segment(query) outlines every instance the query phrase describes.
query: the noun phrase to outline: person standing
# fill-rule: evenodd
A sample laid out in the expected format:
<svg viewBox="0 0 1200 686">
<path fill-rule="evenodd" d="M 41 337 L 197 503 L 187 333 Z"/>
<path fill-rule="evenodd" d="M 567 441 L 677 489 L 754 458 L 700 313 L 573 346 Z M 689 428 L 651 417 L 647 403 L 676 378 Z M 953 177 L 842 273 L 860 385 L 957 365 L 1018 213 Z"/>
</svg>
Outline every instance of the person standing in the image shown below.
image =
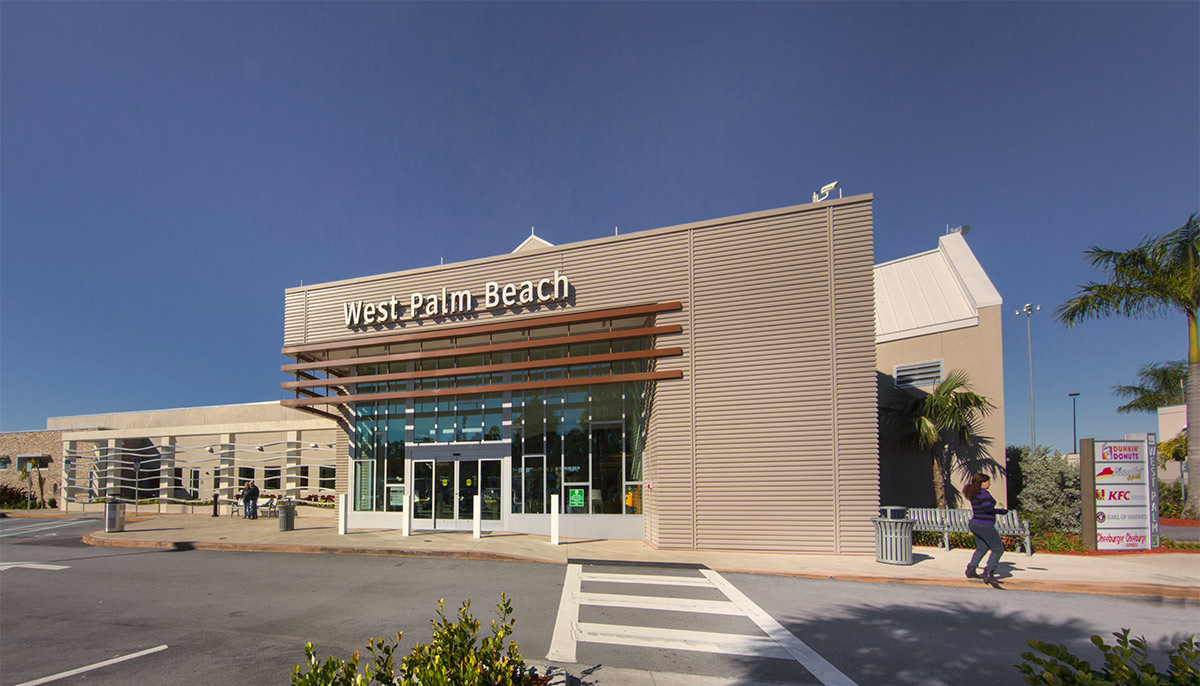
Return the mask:
<svg viewBox="0 0 1200 686">
<path fill-rule="evenodd" d="M 245 515 L 247 519 L 257 519 L 257 501 L 260 491 L 253 481 L 249 481 L 243 493 L 243 498 Z"/>
<path fill-rule="evenodd" d="M 970 579 L 981 578 L 991 586 L 999 588 L 999 582 L 995 576 L 995 571 L 1004 549 L 1003 542 L 996 528 L 996 516 L 1008 513 L 1006 509 L 996 507 L 997 503 L 987 489 L 990 484 L 990 476 L 977 472 L 964 487 L 962 492 L 972 505 L 973 515 L 968 526 L 974 537 L 975 550 L 966 569 L 966 577 Z M 981 576 L 975 569 L 988 551 L 990 552 Z"/>
</svg>

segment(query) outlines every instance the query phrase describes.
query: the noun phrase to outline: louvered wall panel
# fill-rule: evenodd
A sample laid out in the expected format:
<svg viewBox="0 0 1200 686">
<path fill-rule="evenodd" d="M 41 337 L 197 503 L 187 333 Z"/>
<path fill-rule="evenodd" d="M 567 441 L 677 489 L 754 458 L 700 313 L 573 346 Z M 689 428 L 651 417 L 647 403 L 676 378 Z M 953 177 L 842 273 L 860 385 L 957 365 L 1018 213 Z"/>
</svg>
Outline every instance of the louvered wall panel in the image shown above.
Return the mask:
<svg viewBox="0 0 1200 686">
<path fill-rule="evenodd" d="M 834 244 L 835 291 L 836 305 L 834 323 L 838 345 L 835 371 L 838 396 L 836 423 L 838 427 L 837 484 L 837 529 L 839 533 L 837 553 L 870 554 L 874 549 L 874 528 L 870 518 L 878 515 L 879 495 L 877 408 L 877 391 L 875 374 L 873 248 L 872 209 L 870 204 L 837 207 L 833 210 L 836 240 Z"/>
<path fill-rule="evenodd" d="M 868 200 L 865 244 L 854 228 L 843 234 L 843 215 L 861 221 L 864 212 L 848 212 L 843 204 L 832 221 L 829 207 L 814 207 L 727 227 L 697 231 L 694 240 L 695 385 L 696 445 L 696 548 L 833 553 L 845 548 L 859 553 L 859 534 L 840 528 L 847 513 L 839 504 L 840 486 L 854 487 L 872 468 L 862 470 L 859 444 L 837 442 L 847 430 L 836 422 L 863 402 L 873 408 L 874 389 L 864 397 L 860 387 L 874 385 L 873 352 L 864 370 L 834 370 L 844 357 L 856 360 L 862 345 L 873 346 L 872 252 Z M 844 300 L 864 311 L 867 328 L 857 331 L 858 318 L 843 326 L 837 319 Z M 832 259 L 845 253 L 846 261 Z"/>
</svg>

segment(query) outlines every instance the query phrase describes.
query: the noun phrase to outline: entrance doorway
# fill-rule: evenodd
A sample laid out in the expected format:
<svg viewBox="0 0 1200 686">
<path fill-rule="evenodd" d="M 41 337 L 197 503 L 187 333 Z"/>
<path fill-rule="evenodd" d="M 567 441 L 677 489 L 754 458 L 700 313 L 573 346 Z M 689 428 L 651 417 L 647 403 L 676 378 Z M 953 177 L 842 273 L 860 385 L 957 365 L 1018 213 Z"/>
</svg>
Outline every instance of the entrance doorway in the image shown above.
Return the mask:
<svg viewBox="0 0 1200 686">
<path fill-rule="evenodd" d="M 502 491 L 501 486 L 502 460 L 452 457 L 440 458 L 413 461 L 413 518 L 415 526 L 440 530 L 471 530 L 473 517 L 473 496 L 481 495 L 481 521 L 486 522 L 500 522 Z"/>
</svg>

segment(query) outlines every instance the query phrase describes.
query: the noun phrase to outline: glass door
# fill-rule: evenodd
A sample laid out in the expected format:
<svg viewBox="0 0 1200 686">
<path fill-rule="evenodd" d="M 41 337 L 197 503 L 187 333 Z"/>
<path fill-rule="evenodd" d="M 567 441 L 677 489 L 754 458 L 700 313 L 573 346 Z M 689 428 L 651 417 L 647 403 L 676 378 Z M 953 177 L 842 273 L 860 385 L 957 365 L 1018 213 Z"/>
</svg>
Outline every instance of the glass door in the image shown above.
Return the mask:
<svg viewBox="0 0 1200 686">
<path fill-rule="evenodd" d="M 502 485 L 501 481 L 502 463 L 501 459 L 438 458 L 431 460 L 414 460 L 413 465 L 413 520 L 420 527 L 441 530 L 470 530 L 473 518 L 473 496 L 481 495 L 481 521 L 500 521 L 501 515 Z"/>
</svg>

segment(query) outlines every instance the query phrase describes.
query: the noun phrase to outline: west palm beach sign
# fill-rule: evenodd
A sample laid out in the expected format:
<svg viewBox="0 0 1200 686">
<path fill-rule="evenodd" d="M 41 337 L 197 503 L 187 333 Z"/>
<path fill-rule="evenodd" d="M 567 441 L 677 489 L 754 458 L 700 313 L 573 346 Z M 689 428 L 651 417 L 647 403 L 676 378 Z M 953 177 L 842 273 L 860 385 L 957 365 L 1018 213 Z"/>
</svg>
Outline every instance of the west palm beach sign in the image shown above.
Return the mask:
<svg viewBox="0 0 1200 686">
<path fill-rule="evenodd" d="M 354 301 L 343 303 L 343 313 L 346 328 L 355 328 L 415 320 L 425 317 L 460 315 L 474 312 L 480 302 L 470 289 L 452 290 L 443 287 L 432 293 L 412 292 L 405 301 L 394 295 L 387 299 L 378 301 Z M 533 281 L 529 280 L 512 283 L 486 282 L 483 288 L 482 309 L 489 310 L 564 301 L 570 296 L 570 284 L 566 276 L 555 270 L 552 276 Z"/>
</svg>

